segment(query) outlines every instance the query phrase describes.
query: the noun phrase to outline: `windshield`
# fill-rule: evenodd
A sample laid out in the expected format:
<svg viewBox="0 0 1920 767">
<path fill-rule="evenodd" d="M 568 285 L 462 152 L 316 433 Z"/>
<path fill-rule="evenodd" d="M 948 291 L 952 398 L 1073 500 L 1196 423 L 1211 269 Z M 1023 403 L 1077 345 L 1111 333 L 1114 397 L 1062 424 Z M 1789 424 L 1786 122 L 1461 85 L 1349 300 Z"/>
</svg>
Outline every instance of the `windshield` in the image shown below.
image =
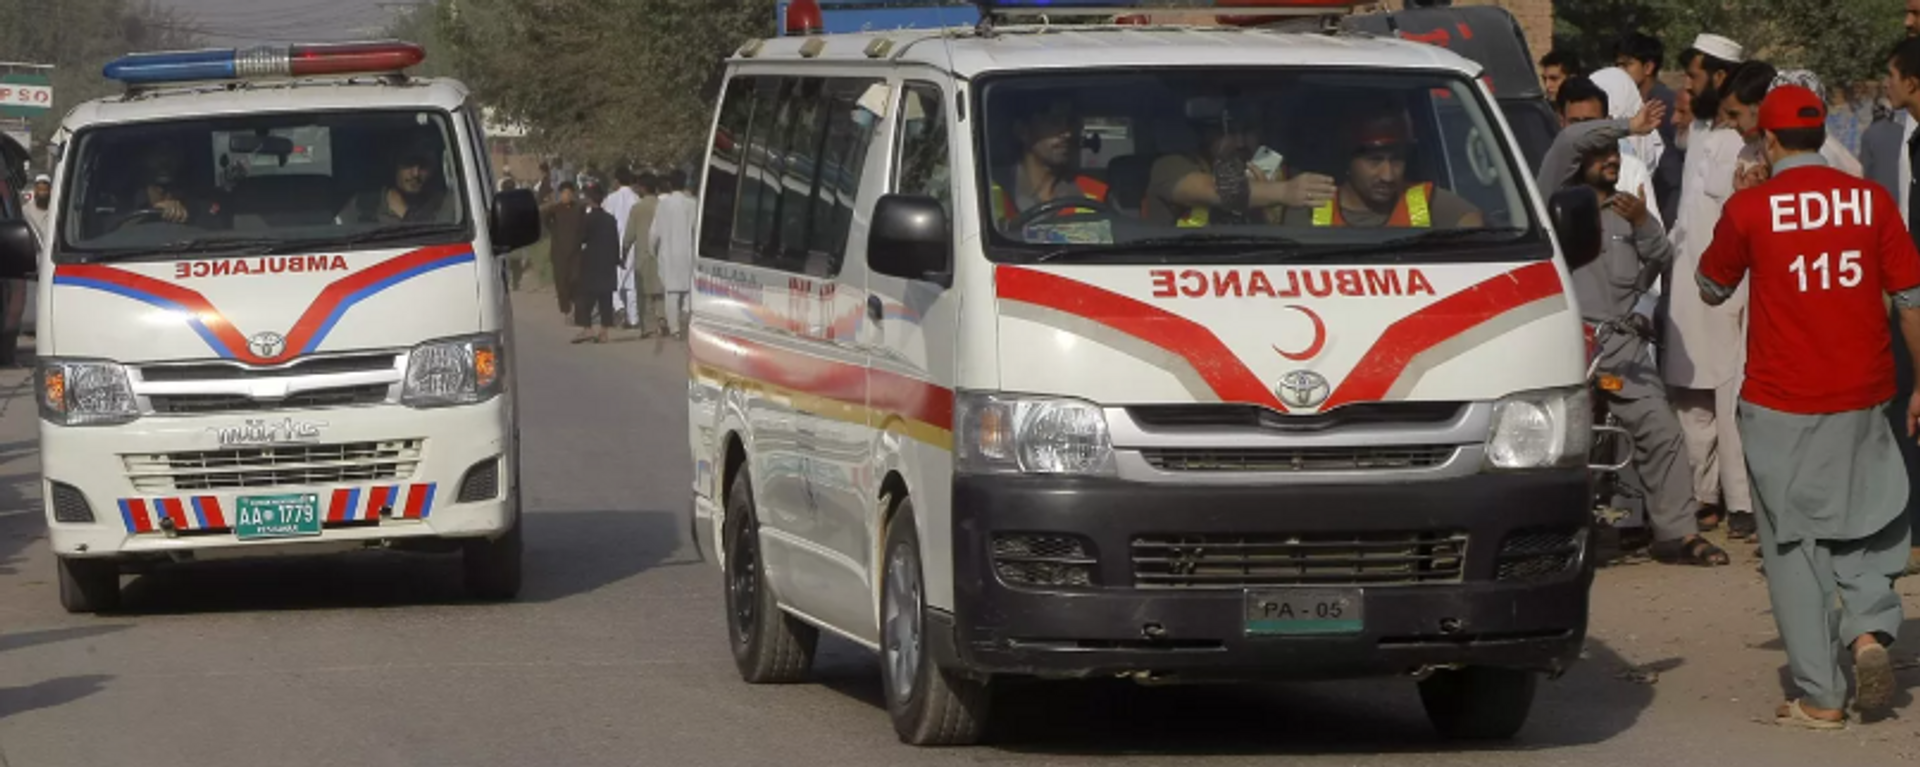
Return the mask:
<svg viewBox="0 0 1920 767">
<path fill-rule="evenodd" d="M 1479 92 L 1466 78 L 1444 73 L 1311 71 L 1237 68 L 1003 76 L 980 85 L 985 121 L 980 204 L 991 222 L 990 251 L 996 260 L 1138 258 L 1149 247 L 1156 258 L 1178 258 L 1187 244 L 1197 253 L 1266 244 L 1293 254 L 1378 252 L 1385 259 L 1423 242 L 1460 251 L 1460 243 L 1543 242 L 1516 177 L 1520 170 Z"/>
<path fill-rule="evenodd" d="M 185 259 L 197 254 L 393 246 L 407 240 L 446 240 L 465 233 L 468 220 L 451 120 L 445 112 L 391 111 L 250 115 L 93 128 L 78 136 L 64 209 L 61 261 L 116 260 L 152 255 Z"/>
</svg>

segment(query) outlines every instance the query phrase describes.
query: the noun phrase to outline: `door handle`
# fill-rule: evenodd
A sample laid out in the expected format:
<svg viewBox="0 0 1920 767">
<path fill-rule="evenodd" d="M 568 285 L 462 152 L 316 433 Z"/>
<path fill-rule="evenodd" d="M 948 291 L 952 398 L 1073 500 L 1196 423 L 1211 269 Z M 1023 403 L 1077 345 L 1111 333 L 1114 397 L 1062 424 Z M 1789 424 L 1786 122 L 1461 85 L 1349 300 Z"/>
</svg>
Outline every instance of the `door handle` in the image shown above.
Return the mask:
<svg viewBox="0 0 1920 767">
<path fill-rule="evenodd" d="M 876 322 L 882 321 L 884 314 L 884 306 L 880 298 L 874 294 L 867 297 L 867 314 L 870 319 Z"/>
</svg>

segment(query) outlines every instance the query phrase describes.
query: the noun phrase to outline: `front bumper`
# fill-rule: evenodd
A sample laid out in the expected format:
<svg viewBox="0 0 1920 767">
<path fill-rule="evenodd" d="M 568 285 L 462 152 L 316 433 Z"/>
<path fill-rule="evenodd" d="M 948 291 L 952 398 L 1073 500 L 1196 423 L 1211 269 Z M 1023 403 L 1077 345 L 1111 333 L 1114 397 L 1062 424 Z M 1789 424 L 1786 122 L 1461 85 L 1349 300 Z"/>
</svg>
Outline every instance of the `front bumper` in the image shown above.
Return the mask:
<svg viewBox="0 0 1920 767">
<path fill-rule="evenodd" d="M 42 424 L 44 506 L 53 550 L 63 557 L 172 558 L 186 556 L 202 559 L 312 553 L 442 539 L 494 537 L 510 529 L 515 517 L 511 426 L 504 397 L 474 406 L 421 410 L 395 406 L 146 418 L 123 426 L 73 428 Z M 324 524 L 321 536 L 242 541 L 232 529 L 241 496 L 315 495 Z M 294 446 L 222 448 L 216 433 L 254 419 L 280 423 L 286 420 L 323 425 L 316 439 Z M 229 475 L 249 479 L 203 483 L 197 478 Z M 81 507 L 92 520 L 77 521 Z"/>
<path fill-rule="evenodd" d="M 1172 487 L 1110 480 L 1021 477 L 960 477 L 954 491 L 955 599 L 954 613 L 929 612 L 929 645 L 944 666 L 984 673 L 1068 677 L 1141 673 L 1191 679 L 1331 679 L 1409 673 L 1436 666 L 1481 665 L 1560 673 L 1577 659 L 1585 639 L 1593 566 L 1588 550 L 1587 472 L 1578 469 L 1551 473 L 1487 474 L 1434 482 L 1332 486 Z M 1250 636 L 1245 623 L 1247 587 L 1270 588 L 1312 570 L 1316 588 L 1344 586 L 1341 574 L 1283 554 L 1306 540 L 1337 556 L 1340 542 L 1443 532 L 1465 546 L 1453 560 L 1457 574 L 1403 586 L 1376 568 L 1362 591 L 1364 626 L 1342 636 Z M 1082 586 L 1043 585 L 998 571 L 996 540 L 1024 535 L 1078 538 L 1091 561 Z M 1135 563 L 1138 552 L 1169 553 L 1154 541 L 1188 540 L 1180 567 Z M 1261 555 L 1228 561 L 1224 571 L 1209 551 L 1244 552 L 1247 541 L 1259 541 Z M 1228 578 L 1201 586 L 1171 584 L 1180 569 Z M 1565 540 L 1557 560 L 1526 559 L 1544 541 Z M 1255 582 L 1232 583 L 1231 566 L 1258 573 Z"/>
</svg>

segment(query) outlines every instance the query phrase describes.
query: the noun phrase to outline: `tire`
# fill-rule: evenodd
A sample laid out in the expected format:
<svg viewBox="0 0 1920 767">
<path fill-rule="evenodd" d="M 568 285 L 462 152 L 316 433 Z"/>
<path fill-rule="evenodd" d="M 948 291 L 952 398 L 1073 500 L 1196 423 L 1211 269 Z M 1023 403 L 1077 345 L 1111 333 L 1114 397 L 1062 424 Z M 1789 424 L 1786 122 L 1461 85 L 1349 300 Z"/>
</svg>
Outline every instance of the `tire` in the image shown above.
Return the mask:
<svg viewBox="0 0 1920 767">
<path fill-rule="evenodd" d="M 90 559 L 73 559 L 57 558 L 60 603 L 67 612 L 77 614 L 114 611 L 121 605 L 120 565 L 113 560 Z"/>
<path fill-rule="evenodd" d="M 1529 671 L 1481 667 L 1472 667 L 1462 670 L 1442 670 L 1420 682 L 1419 689 L 1423 705 L 1430 721 L 1443 738 L 1470 742 L 1511 739 L 1527 721 L 1538 685 L 1538 674 Z"/>
<path fill-rule="evenodd" d="M 727 496 L 725 528 L 725 599 L 729 643 L 738 670 L 743 680 L 750 684 L 788 684 L 805 681 L 809 674 L 819 639 L 819 630 L 781 610 L 766 578 L 758 532 L 758 524 L 749 471 L 742 466 Z"/>
<path fill-rule="evenodd" d="M 462 551 L 465 587 L 471 596 L 482 601 L 501 602 L 514 600 L 518 595 L 523 581 L 523 548 L 522 519 L 517 509 L 513 524 L 502 536 L 492 539 L 481 539 L 465 542 Z"/>
<path fill-rule="evenodd" d="M 976 679 L 938 667 L 926 649 L 923 572 L 911 499 L 901 501 L 886 536 L 881 595 L 882 682 L 889 715 L 902 742 L 918 746 L 956 746 L 977 744 L 982 738 L 991 713 L 991 679 Z"/>
</svg>

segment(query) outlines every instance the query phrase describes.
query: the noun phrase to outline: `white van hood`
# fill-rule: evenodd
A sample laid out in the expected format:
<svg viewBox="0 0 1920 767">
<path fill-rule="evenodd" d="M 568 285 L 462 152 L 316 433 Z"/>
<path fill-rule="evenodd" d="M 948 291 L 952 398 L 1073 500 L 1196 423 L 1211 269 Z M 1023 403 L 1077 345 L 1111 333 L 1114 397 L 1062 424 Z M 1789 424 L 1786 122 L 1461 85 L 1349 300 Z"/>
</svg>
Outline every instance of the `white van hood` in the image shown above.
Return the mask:
<svg viewBox="0 0 1920 767">
<path fill-rule="evenodd" d="M 1002 266 L 996 269 L 1002 391 L 1073 396 L 1107 404 L 1228 403 L 1262 405 L 1282 412 L 1315 413 L 1354 403 L 1406 400 L 1485 401 L 1520 391 L 1578 385 L 1584 372 L 1580 322 L 1556 261 L 1520 264 L 1387 264 L 1371 267 L 1300 265 L 1262 266 Z"/>
<path fill-rule="evenodd" d="M 404 348 L 425 340 L 479 332 L 482 320 L 474 249 L 469 243 L 415 249 L 95 264 L 61 264 L 54 271 L 43 335 L 52 341 L 44 356 L 97 358 L 123 362 L 158 362 L 223 358 L 256 365 L 280 364 L 308 354 L 365 349 Z"/>
</svg>

